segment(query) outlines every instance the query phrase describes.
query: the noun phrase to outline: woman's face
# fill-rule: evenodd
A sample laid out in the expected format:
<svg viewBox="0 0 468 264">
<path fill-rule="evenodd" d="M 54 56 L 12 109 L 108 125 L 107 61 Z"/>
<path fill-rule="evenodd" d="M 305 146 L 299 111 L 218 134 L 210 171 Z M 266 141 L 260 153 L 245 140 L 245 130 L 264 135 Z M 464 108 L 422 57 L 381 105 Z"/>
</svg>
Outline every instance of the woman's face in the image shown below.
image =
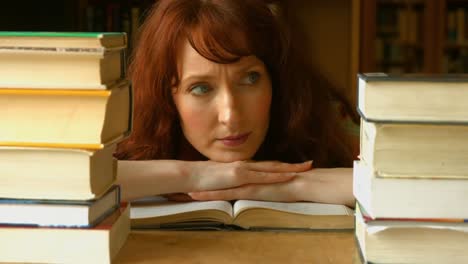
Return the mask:
<svg viewBox="0 0 468 264">
<path fill-rule="evenodd" d="M 173 97 L 180 117 L 183 134 L 191 145 L 208 159 L 221 162 L 228 162 L 251 159 L 257 151 L 264 139 L 268 130 L 270 106 L 272 95 L 271 82 L 264 63 L 254 56 L 243 57 L 238 62 L 230 64 L 219 64 L 206 59 L 196 52 L 187 41 L 180 48 L 178 67 L 180 79 L 179 86 L 174 90 Z"/>
</svg>

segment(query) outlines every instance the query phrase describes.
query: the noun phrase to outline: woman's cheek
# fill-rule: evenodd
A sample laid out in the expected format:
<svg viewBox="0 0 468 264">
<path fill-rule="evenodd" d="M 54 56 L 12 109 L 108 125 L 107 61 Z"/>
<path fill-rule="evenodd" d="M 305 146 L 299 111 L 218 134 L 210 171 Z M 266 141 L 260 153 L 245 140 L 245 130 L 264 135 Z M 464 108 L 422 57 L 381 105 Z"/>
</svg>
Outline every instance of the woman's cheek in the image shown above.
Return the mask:
<svg viewBox="0 0 468 264">
<path fill-rule="evenodd" d="M 200 127 L 201 120 L 199 120 L 199 115 L 193 111 L 185 111 L 181 113 L 181 117 L 184 128 L 187 129 L 193 128 Z"/>
<path fill-rule="evenodd" d="M 179 113 L 181 117 L 183 126 L 186 133 L 188 132 L 198 134 L 204 133 L 207 129 L 208 122 L 208 118 L 207 109 L 196 105 L 187 105 L 184 107 L 179 108 Z"/>
<path fill-rule="evenodd" d="M 271 103 L 271 92 L 265 92 L 265 94 L 259 97 L 256 101 L 257 101 L 255 105 L 256 110 L 252 112 L 257 114 L 257 120 L 263 123 L 268 123 L 270 116 L 269 118 Z"/>
</svg>

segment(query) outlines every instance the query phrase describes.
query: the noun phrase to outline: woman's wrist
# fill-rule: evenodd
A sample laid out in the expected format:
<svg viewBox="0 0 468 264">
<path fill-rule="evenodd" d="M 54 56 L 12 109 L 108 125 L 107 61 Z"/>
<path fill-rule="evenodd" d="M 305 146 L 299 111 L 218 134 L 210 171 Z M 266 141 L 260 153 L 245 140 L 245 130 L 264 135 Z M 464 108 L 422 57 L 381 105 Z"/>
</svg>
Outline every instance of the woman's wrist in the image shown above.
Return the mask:
<svg viewBox="0 0 468 264">
<path fill-rule="evenodd" d="M 194 175 L 195 175 L 195 161 L 177 161 L 176 163 L 177 177 L 177 181 L 180 186 L 179 186 L 182 193 L 188 193 L 192 191 L 194 191 L 194 187 L 196 183 Z"/>
<path fill-rule="evenodd" d="M 152 160 L 134 161 L 118 160 L 118 169 L 117 184 L 121 185 L 123 200 L 131 200 L 153 195 L 158 195 L 172 193 L 186 193 L 193 190 L 193 183 L 190 179 L 191 167 L 192 162 L 181 161 L 177 160 Z"/>
<path fill-rule="evenodd" d="M 346 168 L 334 168 L 332 169 L 314 169 L 308 172 L 295 183 L 294 192 L 298 195 L 297 200 L 304 201 L 309 201 L 323 203 L 343 204 L 352 207 L 354 207 L 355 200 L 352 191 L 352 169 Z"/>
</svg>

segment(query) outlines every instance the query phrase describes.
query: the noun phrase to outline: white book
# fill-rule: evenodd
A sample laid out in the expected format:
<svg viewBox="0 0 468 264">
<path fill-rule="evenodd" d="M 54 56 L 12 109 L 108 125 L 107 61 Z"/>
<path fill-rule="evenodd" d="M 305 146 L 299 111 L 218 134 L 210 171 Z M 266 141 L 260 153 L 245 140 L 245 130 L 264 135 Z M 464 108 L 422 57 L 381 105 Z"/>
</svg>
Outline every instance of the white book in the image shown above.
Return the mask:
<svg viewBox="0 0 468 264">
<path fill-rule="evenodd" d="M 362 161 L 355 161 L 353 171 L 353 191 L 354 195 L 358 201 L 372 218 L 468 218 L 468 207 L 465 203 L 468 199 L 468 181 L 460 179 L 440 179 L 418 178 L 386 178 L 378 177 L 373 169 Z"/>
<path fill-rule="evenodd" d="M 468 254 L 465 252 L 468 247 L 468 223 L 456 222 L 433 222 L 407 221 L 369 220 L 365 217 L 358 206 L 356 209 L 356 227 L 355 232 L 359 248 L 365 262 L 372 263 L 418 264 L 459 263 L 468 263 Z"/>
</svg>

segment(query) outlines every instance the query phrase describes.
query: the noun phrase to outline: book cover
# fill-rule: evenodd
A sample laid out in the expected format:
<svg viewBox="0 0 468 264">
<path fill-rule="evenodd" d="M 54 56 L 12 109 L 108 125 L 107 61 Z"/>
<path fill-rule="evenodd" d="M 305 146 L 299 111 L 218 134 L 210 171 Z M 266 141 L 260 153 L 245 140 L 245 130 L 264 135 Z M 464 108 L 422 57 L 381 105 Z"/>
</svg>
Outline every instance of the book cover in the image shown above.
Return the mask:
<svg viewBox="0 0 468 264">
<path fill-rule="evenodd" d="M 428 223 L 426 224 L 435 223 L 468 223 L 468 219 L 462 218 L 416 218 L 394 217 L 373 217 L 366 211 L 364 206 L 362 206 L 360 202 L 356 200 L 356 210 L 360 212 L 364 221 L 364 222 L 379 221 L 386 221 L 384 222 L 390 221 L 407 222 L 411 222 Z"/>
<path fill-rule="evenodd" d="M 56 32 L 10 31 L 0 31 L 0 50 L 8 48 L 20 47 L 25 48 L 59 48 L 63 51 L 69 49 L 73 52 L 73 49 L 93 49 L 97 50 L 104 49 L 108 50 L 117 49 L 124 49 L 127 45 L 127 36 L 125 32 Z"/>
<path fill-rule="evenodd" d="M 454 125 L 402 123 L 384 123 L 368 122 L 362 119 L 361 121 L 360 152 L 360 158 L 372 167 L 376 173 L 378 177 L 409 178 L 457 178 L 464 179 L 468 178 L 468 143 L 466 139 L 468 136 L 468 126 L 458 125 Z"/>
<path fill-rule="evenodd" d="M 28 31 L 0 31 L 0 37 L 38 37 L 55 38 L 59 37 L 60 38 L 98 38 L 117 37 L 121 37 L 124 33 L 114 32 L 50 32 Z"/>
<path fill-rule="evenodd" d="M 370 122 L 416 123 L 463 124 L 468 123 L 468 104 L 464 103 L 468 100 L 468 74 L 415 75 L 396 75 L 381 73 L 358 74 L 358 111 L 362 118 Z"/>
<path fill-rule="evenodd" d="M 49 89 L 0 89 L 0 111 L 11 113 L 0 117 L 0 127 L 2 131 L 0 135 L 0 145 L 9 146 L 54 147 L 92 149 L 101 149 L 106 145 L 122 140 L 131 133 L 133 118 L 133 106 L 132 89 L 129 82 L 124 81 L 107 90 L 71 90 Z"/>
<path fill-rule="evenodd" d="M 12 45 L 2 46 L 0 37 L 0 87 L 5 88 L 15 88 L 20 89 L 24 88 L 51 89 L 81 89 L 94 90 L 98 89 L 102 90 L 108 88 L 124 79 L 126 75 L 126 68 L 125 49 L 114 49 L 112 50 L 98 46 L 95 47 L 91 46 L 81 45 L 75 46 L 72 42 L 69 46 L 66 41 L 56 40 L 57 44 L 51 44 L 46 41 L 39 39 L 38 40 L 30 39 L 31 45 L 27 46 L 18 46 L 15 39 L 10 40 Z M 42 45 L 41 42 L 46 42 L 47 45 Z M 84 42 L 89 40 L 83 37 Z"/>
<path fill-rule="evenodd" d="M 359 73 L 358 78 L 367 81 L 365 82 L 372 81 L 378 81 L 405 82 L 461 82 L 468 83 L 468 74 L 451 74 L 453 73 L 447 74 L 431 74 L 417 73 L 397 74 L 378 72 L 374 73 Z"/>
<path fill-rule="evenodd" d="M 9 226 L 0 226 L 0 262 L 53 263 L 111 263 L 114 258 L 125 243 L 130 232 L 129 204 L 125 203 L 121 203 L 120 208 L 116 210 L 93 228 L 61 228 L 39 227 Z"/>
<path fill-rule="evenodd" d="M 97 198 L 88 200 L 62 200 L 40 199 L 16 199 L 0 198 L 0 225 L 34 226 L 47 227 L 90 228 L 101 222 L 105 218 L 115 211 L 119 207 L 120 201 L 120 189 L 118 185 L 114 185 L 108 192 Z"/>
<path fill-rule="evenodd" d="M 117 161 L 113 156 L 117 144 L 110 144 L 99 150 L 34 147 L 14 147 L 0 146 L 0 166 L 3 170 L 0 174 L 0 197 L 6 197 L 18 199 L 46 199 L 81 200 L 93 199 L 100 196 L 108 190 L 116 179 Z"/>
<path fill-rule="evenodd" d="M 466 246 L 468 242 L 467 223 L 456 223 L 434 222 L 428 223 L 413 221 L 365 221 L 359 207 L 357 207 L 355 216 L 356 220 L 355 234 L 357 239 L 358 245 L 365 261 L 369 263 L 413 263 L 417 264 L 434 263 L 463 263 L 467 262 Z"/>
<path fill-rule="evenodd" d="M 361 160 L 359 161 L 354 161 L 353 174 L 353 194 L 362 206 L 372 218 L 402 218 L 419 219 L 444 218 L 453 219 L 468 218 L 468 208 L 463 204 L 468 198 L 468 181 L 465 179 L 441 178 L 395 178 L 381 177 L 375 172 L 371 166 Z"/>
</svg>

